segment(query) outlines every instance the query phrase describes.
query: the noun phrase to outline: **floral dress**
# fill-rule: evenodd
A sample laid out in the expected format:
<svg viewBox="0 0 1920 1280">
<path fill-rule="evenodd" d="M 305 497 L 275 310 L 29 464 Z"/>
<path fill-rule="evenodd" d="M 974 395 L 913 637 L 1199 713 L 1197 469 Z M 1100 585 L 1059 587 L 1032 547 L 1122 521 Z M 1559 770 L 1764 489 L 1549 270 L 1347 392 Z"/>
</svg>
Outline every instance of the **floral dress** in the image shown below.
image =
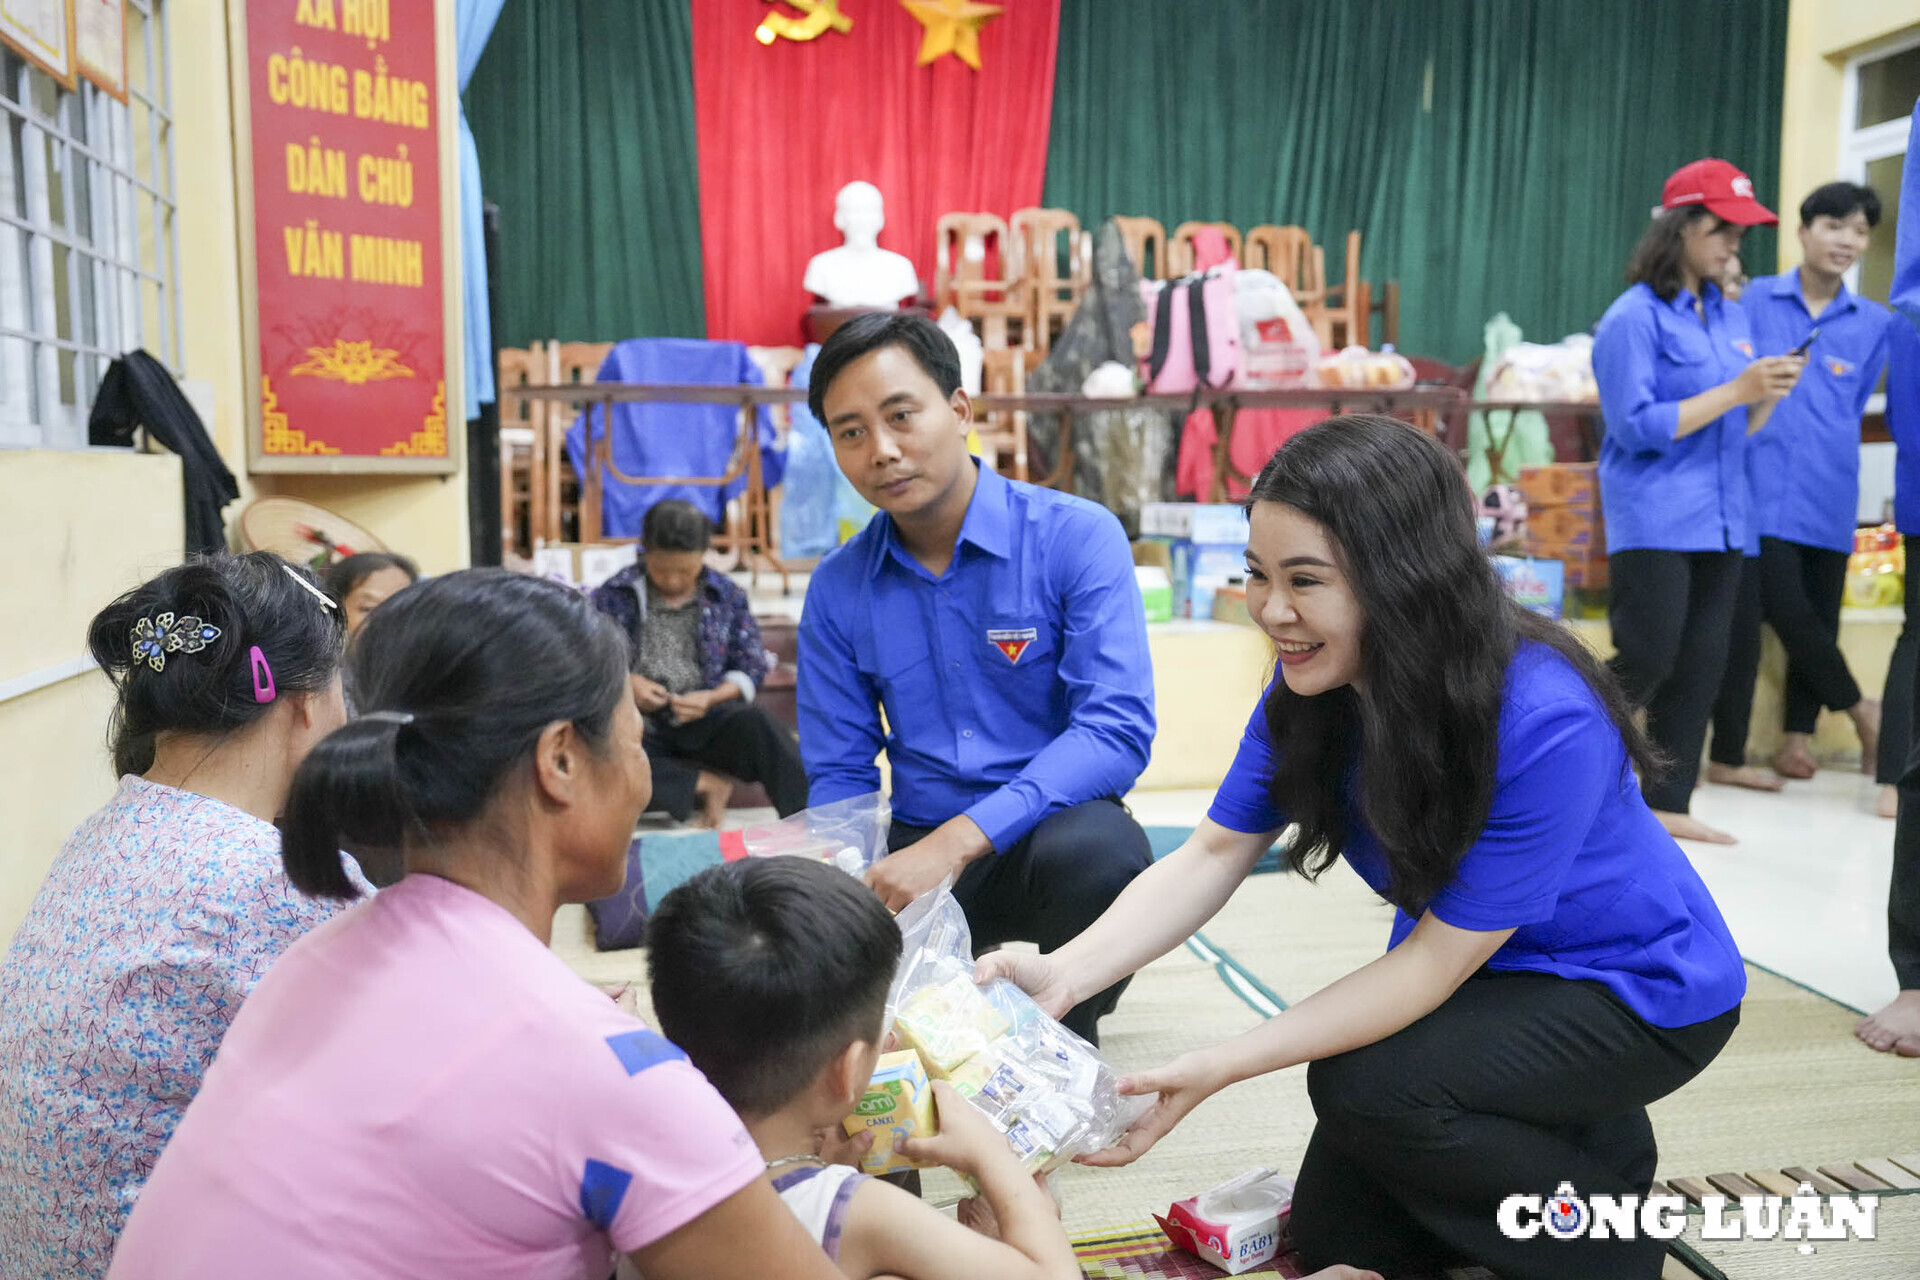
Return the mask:
<svg viewBox="0 0 1920 1280">
<path fill-rule="evenodd" d="M 347 905 L 304 898 L 285 880 L 276 828 L 221 801 L 128 776 L 110 802 L 86 820 L 63 846 L 0 968 L 0 1280 L 104 1276 L 119 1233 L 148 1174 L 184 1111 L 246 994 L 291 942 Z"/>
</svg>

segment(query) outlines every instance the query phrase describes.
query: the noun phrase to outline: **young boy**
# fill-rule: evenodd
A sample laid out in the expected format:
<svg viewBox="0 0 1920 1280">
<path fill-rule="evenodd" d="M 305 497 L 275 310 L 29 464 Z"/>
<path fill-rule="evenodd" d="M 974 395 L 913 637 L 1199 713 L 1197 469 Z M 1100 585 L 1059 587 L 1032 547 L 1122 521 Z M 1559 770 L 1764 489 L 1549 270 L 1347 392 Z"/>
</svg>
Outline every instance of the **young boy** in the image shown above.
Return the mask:
<svg viewBox="0 0 1920 1280">
<path fill-rule="evenodd" d="M 877 895 L 842 871 L 801 857 L 748 858 L 705 871 L 666 895 L 652 921 L 649 933 L 652 1002 L 661 1028 L 739 1113 L 767 1163 L 769 1180 L 848 1277 L 898 1276 L 906 1280 L 1078 1280 L 1082 1273 L 1052 1204 L 993 1125 L 944 1082 L 934 1082 L 939 1136 L 901 1141 L 895 1149 L 916 1161 L 946 1166 L 975 1179 L 998 1227 L 999 1240 L 977 1233 L 893 1185 L 815 1156 L 823 1130 L 836 1133 L 866 1091 L 884 1034 L 884 1004 L 902 950 L 899 930 Z"/>
</svg>

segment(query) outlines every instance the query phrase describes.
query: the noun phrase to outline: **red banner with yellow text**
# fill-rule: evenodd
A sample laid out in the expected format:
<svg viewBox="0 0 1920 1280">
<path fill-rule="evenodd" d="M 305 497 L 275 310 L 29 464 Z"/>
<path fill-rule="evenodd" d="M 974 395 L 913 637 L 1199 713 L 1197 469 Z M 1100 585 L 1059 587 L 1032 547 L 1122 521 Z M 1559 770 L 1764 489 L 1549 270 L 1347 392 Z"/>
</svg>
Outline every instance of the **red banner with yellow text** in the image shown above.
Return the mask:
<svg viewBox="0 0 1920 1280">
<path fill-rule="evenodd" d="M 304 458 L 320 469 L 416 469 L 422 460 L 452 461 L 447 421 L 447 366 L 435 8 L 433 0 L 246 0 L 243 49 L 250 132 L 251 206 L 241 208 L 252 229 L 259 409 L 253 460 L 264 469 L 295 469 Z"/>
</svg>

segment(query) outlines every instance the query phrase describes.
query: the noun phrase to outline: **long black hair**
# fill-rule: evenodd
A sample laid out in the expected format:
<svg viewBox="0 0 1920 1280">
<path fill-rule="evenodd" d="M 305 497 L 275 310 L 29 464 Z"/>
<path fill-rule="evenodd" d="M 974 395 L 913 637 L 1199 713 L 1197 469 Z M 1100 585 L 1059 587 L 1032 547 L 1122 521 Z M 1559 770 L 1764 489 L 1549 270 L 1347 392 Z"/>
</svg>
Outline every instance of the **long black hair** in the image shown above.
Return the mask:
<svg viewBox="0 0 1920 1280">
<path fill-rule="evenodd" d="M 1320 423 L 1283 444 L 1255 479 L 1248 504 L 1283 503 L 1322 525 L 1364 614 L 1358 682 L 1316 696 L 1301 696 L 1276 679 L 1263 707 L 1277 762 L 1269 790 L 1278 809 L 1299 826 L 1288 856 L 1293 868 L 1314 878 L 1339 856 L 1355 817 L 1374 834 L 1387 857 L 1390 900 L 1415 917 L 1452 876 L 1487 822 L 1497 780 L 1499 723 L 1509 665 L 1523 640 L 1548 645 L 1578 671 L 1603 703 L 1635 765 L 1650 772 L 1659 762 L 1619 686 L 1577 636 L 1512 601 L 1478 541 L 1473 497 L 1456 458 L 1438 440 L 1393 418 L 1350 414 Z"/>
<path fill-rule="evenodd" d="M 268 552 L 196 556 L 121 595 L 97 614 L 89 626 L 88 645 L 94 660 L 113 680 L 118 694 L 109 727 L 109 749 L 117 775 L 143 774 L 153 767 L 158 734 L 169 732 L 218 736 L 241 729 L 267 713 L 273 703 L 258 700 L 251 651 L 257 646 L 270 670 L 275 694 L 325 691 L 339 670 L 345 631 L 341 612 L 325 602 L 309 573 Z M 152 658 L 135 652 L 135 629 L 144 622 L 165 631 L 169 614 L 175 630 L 196 619 L 198 636 L 183 637 L 201 648 L 161 648 Z M 205 639 L 206 628 L 217 630 L 217 638 Z"/>
<path fill-rule="evenodd" d="M 1628 284 L 1645 282 L 1662 301 L 1671 302 L 1684 285 L 1684 232 L 1689 225 L 1703 218 L 1713 218 L 1716 231 L 1727 223 L 1700 205 L 1686 205 L 1661 211 L 1655 216 L 1630 256 L 1625 274 Z"/>
<path fill-rule="evenodd" d="M 529 757 L 546 726 L 570 721 L 590 744 L 603 744 L 619 700 L 629 696 L 627 638 L 583 596 L 562 585 L 497 569 L 476 569 L 436 577 L 406 590 L 372 613 L 358 633 L 348 663 L 361 715 L 316 744 L 295 774 L 280 825 L 285 868 L 291 884 L 310 896 L 349 899 L 358 895 L 340 860 L 343 845 L 390 855 L 402 849 L 408 835 L 425 840 L 479 817 L 508 773 Z"/>
</svg>

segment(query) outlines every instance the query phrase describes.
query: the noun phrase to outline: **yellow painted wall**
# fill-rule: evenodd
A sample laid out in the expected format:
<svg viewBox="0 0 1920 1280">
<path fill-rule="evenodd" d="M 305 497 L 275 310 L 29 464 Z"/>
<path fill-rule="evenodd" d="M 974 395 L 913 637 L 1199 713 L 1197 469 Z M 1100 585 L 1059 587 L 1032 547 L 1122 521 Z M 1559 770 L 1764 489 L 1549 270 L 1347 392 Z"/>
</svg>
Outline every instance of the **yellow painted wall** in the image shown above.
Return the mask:
<svg viewBox="0 0 1920 1280">
<path fill-rule="evenodd" d="M 1273 667 L 1271 647 L 1264 634 L 1250 626 L 1175 622 L 1149 627 L 1149 647 L 1153 666 L 1157 728 L 1148 767 L 1135 786 L 1144 790 L 1217 788 L 1229 769 L 1251 710 L 1258 702 Z"/>
<path fill-rule="evenodd" d="M 1798 203 L 1815 187 L 1838 178 L 1844 69 L 1848 58 L 1875 44 L 1920 29 L 1920 0 L 1791 0 L 1782 112 L 1781 187 L 1777 197 L 1783 220 L 1779 242 L 1779 271 L 1798 265 L 1801 255 L 1796 234 Z"/>
<path fill-rule="evenodd" d="M 285 493 L 329 506 L 417 559 L 428 572 L 444 572 L 469 563 L 465 469 L 447 477 L 247 477 L 244 386 L 227 5 L 216 0 L 174 0 L 168 5 L 184 375 L 211 388 L 210 435 L 244 490 L 227 512 L 231 522 L 256 494 Z M 0 683 L 82 656 L 86 623 L 114 594 L 180 560 L 184 546 L 180 464 L 174 456 L 102 451 L 0 451 L 0 545 L 9 548 L 7 584 L 14 611 L 0 631 Z M 0 702 L 0 945 L 10 938 L 63 838 L 110 794 L 113 784 L 103 747 L 112 688 L 99 672 L 91 672 Z M 452 84 L 453 0 L 436 0 L 447 83 Z M 452 92 L 442 98 L 442 145 L 452 151 Z M 446 244 L 447 269 L 458 279 L 458 238 Z M 447 322 L 457 333 L 462 319 L 450 308 Z M 450 386 L 463 383 L 458 366 L 449 369 Z"/>
<path fill-rule="evenodd" d="M 10 613 L 0 632 L 0 682 L 15 680 L 85 655 L 86 625 L 102 605 L 152 573 L 179 561 L 184 541 L 179 458 L 115 450 L 92 451 L 0 451 L 0 546 L 8 547 Z M 114 783 L 103 745 L 113 689 L 104 675 L 93 670 L 0 702 L 0 944 L 11 938 L 60 844 L 76 824 L 111 795 Z M 12 591 L 16 571 L 25 581 Z"/>
</svg>

